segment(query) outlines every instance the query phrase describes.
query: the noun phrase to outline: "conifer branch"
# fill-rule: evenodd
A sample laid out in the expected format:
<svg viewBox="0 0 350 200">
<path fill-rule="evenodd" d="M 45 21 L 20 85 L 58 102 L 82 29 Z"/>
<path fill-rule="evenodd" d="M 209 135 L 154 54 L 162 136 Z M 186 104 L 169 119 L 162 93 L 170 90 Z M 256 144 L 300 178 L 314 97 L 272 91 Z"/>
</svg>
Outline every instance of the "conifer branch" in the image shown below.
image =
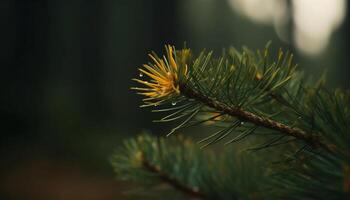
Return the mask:
<svg viewBox="0 0 350 200">
<path fill-rule="evenodd" d="M 188 88 L 186 85 L 180 85 L 180 89 L 181 93 L 189 98 L 192 98 L 203 103 L 208 106 L 228 115 L 239 118 L 242 121 L 246 121 L 254 124 L 255 125 L 260 126 L 274 130 L 278 131 L 289 136 L 299 139 L 303 141 L 309 145 L 315 148 L 319 148 L 320 147 L 330 152 L 334 152 L 334 146 L 323 143 L 318 135 L 312 133 L 308 133 L 298 128 L 291 127 L 280 122 L 275 121 L 267 118 L 262 117 L 250 112 L 242 110 L 243 109 L 229 107 L 222 103 Z"/>
<path fill-rule="evenodd" d="M 197 116 L 201 109 L 199 105 L 203 104 L 219 112 L 235 118 L 242 122 L 247 121 L 258 127 L 262 127 L 277 131 L 287 136 L 293 137 L 315 148 L 320 148 L 333 153 L 338 150 L 334 142 L 326 143 L 325 131 L 320 129 L 315 130 L 313 122 L 306 128 L 301 124 L 297 127 L 292 126 L 287 122 L 282 123 L 283 119 L 277 120 L 270 117 L 276 114 L 283 113 L 287 119 L 294 119 L 296 114 L 300 117 L 304 115 L 307 119 L 314 118 L 315 105 L 308 104 L 318 97 L 306 96 L 313 93 L 317 94 L 321 91 L 302 90 L 306 84 L 295 84 L 303 80 L 303 74 L 296 71 L 296 66 L 292 62 L 292 55 L 288 53 L 284 56 L 281 49 L 278 53 L 278 58 L 276 62 L 269 62 L 267 47 L 262 56 L 258 51 L 257 55 L 246 49 L 241 53 L 231 48 L 227 55 L 217 58 L 212 58 L 210 53 L 203 52 L 194 60 L 188 61 L 191 56 L 189 49 L 175 51 L 175 47 L 167 45 L 166 50 L 167 54 L 161 58 L 155 54 L 150 56 L 154 62 L 144 66 L 145 70 L 139 68 L 142 78 L 142 73 L 148 76 L 150 80 L 133 79 L 146 87 L 132 87 L 145 97 L 145 106 L 157 106 L 172 101 L 173 106 L 185 99 L 192 99 L 197 102 L 187 104 L 183 107 L 176 107 L 173 113 L 159 120 L 163 122 L 186 118 L 180 125 L 172 129 L 169 135 L 182 128 Z M 218 138 L 207 144 L 219 141 L 235 129 L 235 125 L 211 136 Z M 272 104 L 272 99 L 294 111 L 289 113 L 276 109 L 271 109 L 265 113 Z M 291 100 L 286 100 L 278 93 L 282 87 L 285 91 L 287 87 L 292 93 L 284 92 Z M 323 116 L 321 120 L 329 118 L 329 116 Z M 248 107 L 253 108 L 253 112 Z M 319 124 L 314 125 L 319 128 Z"/>
<path fill-rule="evenodd" d="M 175 189 L 189 196 L 193 197 L 197 199 L 207 199 L 204 194 L 201 193 L 198 189 L 189 187 L 185 185 L 184 185 L 177 180 L 171 177 L 167 174 L 163 172 L 162 172 L 160 168 L 153 165 L 147 161 L 148 160 L 143 159 L 142 163 L 143 169 L 144 167 L 146 171 L 156 174 L 163 182 L 171 186 Z"/>
<path fill-rule="evenodd" d="M 251 154 L 244 154 L 229 148 L 218 154 L 208 149 L 207 151 L 200 150 L 197 145 L 190 139 L 182 136 L 167 138 L 158 138 L 148 134 L 143 134 L 135 138 L 125 140 L 124 144 L 110 159 L 119 180 L 130 181 L 147 186 L 145 189 L 149 192 L 151 186 L 162 184 L 170 185 L 171 189 L 180 193 L 187 199 L 250 199 L 251 194 L 258 194 L 262 197 L 263 187 L 256 187 L 266 181 L 266 175 L 261 160 Z"/>
<path fill-rule="evenodd" d="M 212 126 L 219 129 L 197 143 L 206 143 L 202 147 L 216 143 L 232 134 L 237 134 L 225 144 L 240 141 L 250 135 L 254 135 L 257 128 L 262 127 L 255 135 L 263 135 L 267 141 L 261 145 L 259 139 L 252 141 L 260 145 L 249 150 L 258 150 L 272 147 L 279 148 L 276 155 L 269 152 L 267 160 L 272 161 L 282 153 L 286 158 L 278 168 L 261 167 L 260 158 L 255 160 L 240 160 L 243 156 L 237 154 L 237 149 L 219 154 L 199 150 L 197 146 L 189 140 L 173 137 L 165 139 L 145 135 L 126 142 L 121 151 L 117 152 L 112 161 L 119 178 L 146 184 L 166 184 L 189 197 L 197 199 L 255 199 L 257 194 L 270 199 L 349 199 L 348 178 L 350 129 L 350 92 L 337 89 L 332 92 L 323 87 L 324 77 L 315 82 L 306 78 L 292 62 L 292 55 L 288 53 L 284 56 L 280 49 L 276 62 L 270 61 L 267 48 L 262 52 L 254 53 L 247 48 L 240 52 L 233 48 L 217 58 L 212 57 L 212 52 L 207 53 L 203 51 L 198 57 L 193 57 L 190 49 L 175 50 L 174 46 L 166 45 L 166 55 L 160 57 L 153 53 L 149 57 L 153 60 L 139 69 L 141 78 L 146 75 L 145 79 L 133 79 L 143 86 L 131 88 L 145 97 L 143 107 L 155 107 L 155 112 L 172 112 L 158 121 L 163 123 L 182 119 L 180 124 L 171 130 L 168 135 L 182 128 L 186 128 L 208 122 L 213 122 Z M 299 148 L 299 144 L 285 148 L 275 147 L 296 141 L 303 146 L 294 153 L 294 147 Z"/>
</svg>

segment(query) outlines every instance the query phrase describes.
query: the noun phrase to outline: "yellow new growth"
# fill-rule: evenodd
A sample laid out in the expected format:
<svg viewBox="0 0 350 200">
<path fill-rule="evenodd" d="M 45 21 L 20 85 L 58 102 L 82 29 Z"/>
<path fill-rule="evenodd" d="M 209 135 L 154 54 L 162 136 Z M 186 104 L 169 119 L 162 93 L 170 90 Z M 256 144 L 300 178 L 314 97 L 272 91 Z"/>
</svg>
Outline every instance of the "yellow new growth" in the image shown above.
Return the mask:
<svg viewBox="0 0 350 200">
<path fill-rule="evenodd" d="M 139 91 L 138 94 L 148 97 L 146 100 L 163 98 L 164 97 L 180 93 L 179 88 L 179 75 L 187 75 L 187 64 L 182 65 L 188 58 L 190 53 L 189 49 L 185 49 L 178 52 L 177 56 L 179 56 L 179 61 L 184 68 L 179 71 L 179 66 L 176 61 L 174 57 L 176 53 L 174 47 L 167 45 L 165 47 L 167 53 L 166 58 L 164 55 L 162 59 L 155 55 L 149 54 L 150 58 L 152 59 L 153 63 L 143 65 L 144 68 L 139 68 L 140 73 L 140 77 L 143 77 L 143 74 L 148 76 L 151 81 L 147 81 L 139 79 L 132 79 L 135 81 L 144 85 L 146 87 L 133 87 L 132 89 Z"/>
</svg>

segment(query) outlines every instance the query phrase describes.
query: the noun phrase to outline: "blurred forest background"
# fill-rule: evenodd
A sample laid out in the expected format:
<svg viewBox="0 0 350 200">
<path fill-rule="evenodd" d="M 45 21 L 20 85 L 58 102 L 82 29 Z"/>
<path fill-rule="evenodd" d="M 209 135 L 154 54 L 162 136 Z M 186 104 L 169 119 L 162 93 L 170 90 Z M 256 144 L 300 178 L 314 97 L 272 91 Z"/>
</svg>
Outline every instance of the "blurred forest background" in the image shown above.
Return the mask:
<svg viewBox="0 0 350 200">
<path fill-rule="evenodd" d="M 204 48 L 220 52 L 231 45 L 240 48 L 243 44 L 252 49 L 261 48 L 271 39 L 274 51 L 280 47 L 294 51 L 296 61 L 307 73 L 319 76 L 323 70 L 328 70 L 330 85 L 350 89 L 350 76 L 349 56 L 350 48 L 349 3 L 345 0 L 182 0 L 175 1 L 155 0 L 150 1 L 122 0 L 115 1 L 109 0 L 92 1 L 82 0 L 69 1 L 51 0 L 0 0 L 0 42 L 1 96 L 0 100 L 1 126 L 1 141 L 0 189 L 1 199 L 86 199 L 124 199 L 119 195 L 129 186 L 116 182 L 108 158 L 124 139 L 135 135 L 146 129 L 163 136 L 169 127 L 150 122 L 158 116 L 138 107 L 141 103 L 141 98 L 128 89 L 135 84 L 130 79 L 139 75 L 136 68 L 148 61 L 147 54 L 152 50 L 161 53 L 165 44 L 173 44 L 180 48 L 186 41 L 188 46 L 196 52 Z"/>
</svg>

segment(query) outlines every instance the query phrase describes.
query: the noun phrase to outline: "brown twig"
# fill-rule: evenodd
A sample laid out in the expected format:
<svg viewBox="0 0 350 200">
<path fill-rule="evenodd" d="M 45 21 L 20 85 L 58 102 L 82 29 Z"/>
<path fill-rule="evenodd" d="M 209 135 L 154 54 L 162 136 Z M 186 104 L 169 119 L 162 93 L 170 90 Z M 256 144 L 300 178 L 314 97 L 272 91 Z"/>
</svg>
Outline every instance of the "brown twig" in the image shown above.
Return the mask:
<svg viewBox="0 0 350 200">
<path fill-rule="evenodd" d="M 142 165 L 146 170 L 153 173 L 158 175 L 158 176 L 163 182 L 168 184 L 177 190 L 182 192 L 183 193 L 196 199 L 207 199 L 204 194 L 201 193 L 198 189 L 189 187 L 189 186 L 184 185 L 177 180 L 171 177 L 167 174 L 163 172 L 162 172 L 160 168 L 153 165 L 146 160 L 143 160 Z"/>
<path fill-rule="evenodd" d="M 228 106 L 222 103 L 188 88 L 184 85 L 180 85 L 180 90 L 182 94 L 190 98 L 192 98 L 203 103 L 209 107 L 213 108 L 218 111 L 222 112 L 228 115 L 239 118 L 240 120 L 249 122 L 259 126 L 275 130 L 303 141 L 311 146 L 316 148 L 320 147 L 330 152 L 335 152 L 333 145 L 330 145 L 323 143 L 318 135 L 305 132 L 305 131 L 298 128 L 291 127 L 280 122 L 275 121 L 268 118 L 262 117 L 250 112 L 241 109 Z"/>
</svg>

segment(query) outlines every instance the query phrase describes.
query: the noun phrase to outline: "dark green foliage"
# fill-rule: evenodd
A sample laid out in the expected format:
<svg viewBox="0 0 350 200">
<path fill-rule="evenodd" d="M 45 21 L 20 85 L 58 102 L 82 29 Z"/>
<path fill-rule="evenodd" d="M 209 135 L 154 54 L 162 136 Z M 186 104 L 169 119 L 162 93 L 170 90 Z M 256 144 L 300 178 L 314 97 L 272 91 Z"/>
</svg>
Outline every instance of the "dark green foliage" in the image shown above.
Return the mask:
<svg viewBox="0 0 350 200">
<path fill-rule="evenodd" d="M 174 54 L 175 60 L 182 73 L 178 73 L 179 79 L 174 83 L 180 90 L 174 95 L 143 100 L 146 107 L 152 106 L 155 112 L 164 112 L 169 113 L 157 122 L 179 121 L 179 125 L 172 129 L 168 136 L 182 129 L 204 124 L 216 130 L 198 142 L 202 148 L 223 141 L 237 149 L 236 145 L 244 143 L 244 149 L 250 151 L 267 150 L 265 154 L 259 154 L 260 161 L 251 158 L 246 162 L 246 157 L 225 149 L 214 155 L 206 150 L 200 150 L 188 140 L 164 139 L 156 139 L 149 136 L 140 136 L 144 139 L 132 140 L 126 142 L 123 152 L 118 152 L 113 160 L 119 178 L 140 181 L 146 176 L 149 183 L 155 184 L 160 182 L 172 185 L 166 178 L 159 178 L 159 174 L 171 177 L 170 180 L 177 180 L 179 185 L 198 189 L 202 194 L 196 197 L 214 199 L 348 199 L 350 190 L 350 92 L 339 89 L 330 89 L 326 87 L 324 75 L 315 81 L 298 71 L 292 61 L 292 55 L 278 50 L 275 60 L 269 53 L 267 46 L 263 51 L 253 52 L 245 48 L 241 52 L 232 47 L 215 59 L 212 52 L 202 52 L 196 57 L 191 54 L 190 59 L 184 63 L 179 50 Z M 141 162 L 135 166 L 135 155 L 141 156 Z M 156 170 L 147 170 L 147 163 L 153 165 Z M 186 194 L 177 184 L 172 187 Z M 252 139 L 248 147 L 244 141 L 248 138 Z M 272 164 L 277 159 L 279 164 Z M 151 103 L 156 100 L 157 104 Z"/>
<path fill-rule="evenodd" d="M 293 168 L 278 173 L 274 178 L 276 185 L 283 185 L 280 192 L 284 199 L 350 199 L 350 165 L 349 154 L 350 150 L 349 129 L 350 120 L 349 103 L 350 105 L 349 93 L 338 90 L 331 92 L 325 89 L 321 91 L 315 91 L 316 95 L 312 103 L 314 115 L 314 124 L 319 125 L 314 127 L 326 140 L 333 144 L 334 152 L 324 152 L 313 155 L 309 159 L 305 158 L 301 158 Z"/>
<path fill-rule="evenodd" d="M 350 194 L 349 187 L 349 162 L 342 159 L 337 156 L 328 154 L 320 154 L 306 160 L 301 161 L 292 168 L 279 172 L 275 176 L 271 176 L 271 180 L 276 182 L 273 184 L 274 188 L 279 188 L 279 191 L 271 194 L 271 195 L 276 197 L 276 199 L 295 199 L 293 200 L 302 199 L 348 199 Z"/>
<path fill-rule="evenodd" d="M 265 175 L 264 175 L 262 163 L 257 160 L 253 155 L 241 154 L 226 149 L 219 153 L 209 150 L 201 150 L 189 139 L 181 136 L 169 138 L 159 138 L 153 137 L 147 134 L 141 134 L 138 138 L 125 141 L 123 147 L 116 152 L 112 159 L 112 163 L 116 172 L 118 177 L 124 180 L 129 180 L 143 183 L 144 187 L 148 189 L 158 189 L 154 185 L 164 184 L 168 184 L 189 197 L 196 197 L 206 199 L 249 199 L 253 197 L 262 197 L 264 194 L 262 189 Z M 177 184 L 183 185 L 186 189 L 178 188 Z M 186 192 L 186 190 L 191 190 L 194 192 Z"/>
</svg>

